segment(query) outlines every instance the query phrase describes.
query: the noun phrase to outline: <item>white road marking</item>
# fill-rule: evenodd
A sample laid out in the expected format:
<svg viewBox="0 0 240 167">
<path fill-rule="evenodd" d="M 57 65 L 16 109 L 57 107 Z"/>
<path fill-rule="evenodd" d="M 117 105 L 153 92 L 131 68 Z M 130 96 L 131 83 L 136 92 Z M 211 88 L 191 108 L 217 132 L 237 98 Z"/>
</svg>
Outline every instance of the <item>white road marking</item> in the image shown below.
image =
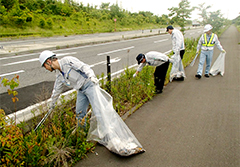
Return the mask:
<svg viewBox="0 0 240 167">
<path fill-rule="evenodd" d="M 163 42 L 168 40 L 170 39 L 161 39 L 163 40 L 154 41 L 154 43 L 158 43 Z"/>
<path fill-rule="evenodd" d="M 33 59 L 26 60 L 22 61 L 19 61 L 11 63 L 4 64 L 1 66 L 8 66 L 18 64 L 29 63 L 30 62 L 39 61 L 39 58 L 35 58 Z M 69 52 L 71 53 L 66 53 L 56 54 L 57 57 L 63 56 L 71 54 L 72 56 L 72 54 L 76 54 L 78 52 Z"/>
<path fill-rule="evenodd" d="M 0 74 L 0 77 L 4 77 L 5 76 L 16 74 L 26 72 L 24 70 L 20 70 L 18 71 L 17 71 L 9 73 L 4 74 Z"/>
<path fill-rule="evenodd" d="M 105 55 L 112 53 L 118 52 L 126 50 L 132 49 L 135 47 L 133 46 L 125 48 L 124 48 L 111 51 L 97 54 L 98 56 Z"/>
<path fill-rule="evenodd" d="M 117 57 L 113 59 L 110 59 L 110 63 L 115 63 L 121 60 L 122 59 Z M 106 61 L 103 61 L 90 65 L 90 67 L 93 67 L 97 65 L 103 64 L 107 64 L 107 62 Z"/>
</svg>

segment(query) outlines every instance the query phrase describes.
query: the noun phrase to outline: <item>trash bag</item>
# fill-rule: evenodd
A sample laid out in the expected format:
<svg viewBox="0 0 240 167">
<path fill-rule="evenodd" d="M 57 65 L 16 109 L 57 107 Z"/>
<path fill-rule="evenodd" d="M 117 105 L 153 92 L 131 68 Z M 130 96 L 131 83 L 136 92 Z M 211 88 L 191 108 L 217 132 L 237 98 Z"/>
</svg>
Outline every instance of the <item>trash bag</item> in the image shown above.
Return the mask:
<svg viewBox="0 0 240 167">
<path fill-rule="evenodd" d="M 96 89 L 97 93 L 97 97 L 96 98 L 100 101 L 100 105 L 97 109 L 93 110 L 92 109 L 92 114 L 90 120 L 90 127 L 87 138 L 87 141 L 96 141 L 101 144 L 111 151 L 122 156 L 127 156 L 140 153 L 145 151 L 134 135 L 114 109 L 112 103 L 112 97 L 105 91 L 99 87 L 99 89 Z"/>
<path fill-rule="evenodd" d="M 225 58 L 225 53 L 222 53 L 222 51 L 214 63 L 210 70 L 210 74 L 213 76 L 215 76 L 220 73 L 221 76 L 225 75 L 224 74 Z"/>
<path fill-rule="evenodd" d="M 182 62 L 182 61 L 179 54 L 175 53 L 171 58 L 173 59 L 172 68 L 170 74 L 170 81 L 171 83 L 173 79 L 176 78 L 176 79 L 179 78 L 186 77 L 185 74 L 184 68 Z"/>
</svg>

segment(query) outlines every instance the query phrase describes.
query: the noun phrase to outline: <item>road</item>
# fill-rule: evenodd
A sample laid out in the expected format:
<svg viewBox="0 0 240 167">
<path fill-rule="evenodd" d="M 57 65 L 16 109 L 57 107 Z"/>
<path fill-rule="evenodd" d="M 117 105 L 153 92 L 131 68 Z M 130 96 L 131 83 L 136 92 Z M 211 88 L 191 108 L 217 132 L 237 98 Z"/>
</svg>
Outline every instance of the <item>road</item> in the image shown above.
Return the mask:
<svg viewBox="0 0 240 167">
<path fill-rule="evenodd" d="M 75 167 L 111 167 L 115 166 L 134 167 L 144 167 L 148 166 L 153 167 L 240 167 L 240 44 L 240 34 L 233 25 L 221 35 L 220 40 L 224 48 L 227 52 L 226 56 L 225 73 L 223 77 L 218 76 L 197 80 L 194 76 L 197 70 L 198 59 L 193 67 L 187 67 L 185 70 L 187 78 L 184 82 L 173 82 L 168 84 L 164 89 L 162 94 L 156 96 L 140 108 L 125 121 L 128 126 L 142 145 L 147 151 L 141 154 L 129 157 L 120 157 L 108 151 L 105 147 L 98 145 L 93 153 L 88 154 L 88 157 L 76 164 Z M 220 52 L 215 48 L 213 60 L 213 63 Z"/>
<path fill-rule="evenodd" d="M 53 45 L 60 45 L 59 41 L 66 45 L 73 39 L 78 38 L 76 37 L 63 38 L 67 40 L 66 41 L 59 37 L 47 38 L 37 40 L 10 41 L 5 43 L 4 48 L 15 44 L 15 48 L 22 48 L 37 44 L 39 47 L 37 52 L 24 54 L 14 55 L 12 53 L 9 55 L 0 56 L 0 65 L 1 71 L 0 76 L 9 78 L 10 79 L 14 76 L 13 73 L 17 73 L 20 78 L 20 86 L 17 88 L 19 101 L 16 106 L 18 111 L 31 105 L 49 98 L 50 96 L 55 78 L 54 74 L 47 71 L 43 68 L 41 68 L 38 59 L 40 53 L 39 50 L 45 50 L 46 49 L 41 47 L 44 43 L 53 43 Z M 60 58 L 67 55 L 75 56 L 92 67 L 95 72 L 95 74 L 100 76 L 103 72 L 106 76 L 106 55 L 111 56 L 111 69 L 112 73 L 119 71 L 128 66 L 135 65 L 136 63 L 136 55 L 140 53 L 145 53 L 152 50 L 159 51 L 163 53 L 171 51 L 171 39 L 169 34 L 164 34 L 162 35 L 158 35 L 133 39 L 94 44 L 75 47 L 53 50 L 57 55 Z M 5 111 L 6 113 L 10 113 L 15 110 L 13 103 L 11 102 L 11 98 L 7 93 L 5 87 L 0 87 L 0 96 L 1 106 Z M 104 37 L 105 40 L 120 34 L 118 33 L 108 33 L 106 34 L 96 34 L 96 37 L 93 34 L 80 36 L 83 39 L 93 40 L 99 36 Z M 185 38 L 197 38 L 202 31 L 201 29 L 186 30 Z M 131 32 L 126 32 L 125 37 Z M 53 42 L 57 40 L 57 44 Z M 66 88 L 65 91 L 70 89 Z M 135 33 L 134 31 L 130 33 Z"/>
</svg>

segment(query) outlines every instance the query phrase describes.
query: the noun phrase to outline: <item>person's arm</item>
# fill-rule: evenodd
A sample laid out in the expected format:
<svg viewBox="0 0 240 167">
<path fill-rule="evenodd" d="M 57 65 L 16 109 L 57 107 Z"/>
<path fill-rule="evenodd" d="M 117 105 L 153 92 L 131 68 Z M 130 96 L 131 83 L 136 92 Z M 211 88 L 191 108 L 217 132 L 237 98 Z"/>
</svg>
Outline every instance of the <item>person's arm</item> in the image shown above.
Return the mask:
<svg viewBox="0 0 240 167">
<path fill-rule="evenodd" d="M 179 52 L 180 52 L 181 47 L 183 42 L 184 42 L 183 39 L 183 37 L 180 31 L 177 31 L 176 36 L 176 51 Z"/>
<path fill-rule="evenodd" d="M 78 71 L 79 70 L 85 74 L 88 78 L 95 77 L 95 76 L 94 72 L 88 64 L 86 64 L 74 57 L 73 56 L 71 62 L 71 66 L 72 66 L 74 70 Z"/>
<path fill-rule="evenodd" d="M 52 101 L 51 105 L 50 103 L 50 108 L 54 108 L 56 104 L 57 100 L 62 92 L 63 90 L 63 83 L 61 81 L 61 74 L 59 74 L 56 79 L 54 85 L 54 86 L 51 97 Z"/>
<path fill-rule="evenodd" d="M 199 40 L 198 42 L 196 54 L 197 52 L 198 54 L 201 47 L 202 43 L 203 35 L 202 35 Z"/>
<path fill-rule="evenodd" d="M 139 72 L 142 71 L 143 67 L 148 63 L 144 62 L 146 63 L 141 63 L 138 68 L 136 72 L 134 73 L 133 77 L 136 77 Z"/>
<path fill-rule="evenodd" d="M 225 52 L 225 51 L 222 46 L 219 40 L 218 39 L 217 35 L 215 33 L 214 39 L 215 37 L 215 43 L 217 47 L 220 51 Z"/>
<path fill-rule="evenodd" d="M 174 53 L 177 53 L 177 42 L 176 35 L 174 34 L 172 34 L 172 49 Z"/>
</svg>

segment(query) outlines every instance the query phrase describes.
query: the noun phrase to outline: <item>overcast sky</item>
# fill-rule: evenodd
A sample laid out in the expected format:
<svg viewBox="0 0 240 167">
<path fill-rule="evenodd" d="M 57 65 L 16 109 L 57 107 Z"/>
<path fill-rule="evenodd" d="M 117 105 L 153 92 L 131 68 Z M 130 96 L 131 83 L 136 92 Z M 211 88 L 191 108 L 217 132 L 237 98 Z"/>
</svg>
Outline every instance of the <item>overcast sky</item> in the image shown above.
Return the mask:
<svg viewBox="0 0 240 167">
<path fill-rule="evenodd" d="M 91 5 L 96 6 L 94 5 L 100 6 L 102 2 L 105 3 L 110 2 L 110 5 L 118 3 L 119 6 L 131 12 L 131 13 L 135 12 L 144 11 L 149 11 L 156 15 L 160 16 L 163 14 L 168 14 L 171 12 L 167 9 L 173 7 L 177 7 L 181 0 L 147 0 L 143 1 L 137 0 L 73 0 L 76 2 L 82 2 L 85 7 L 88 3 Z M 205 3 L 205 7 L 209 5 L 213 5 L 212 6 L 208 11 L 209 12 L 220 10 L 223 15 L 224 18 L 227 18 L 231 20 L 235 18 L 239 15 L 240 11 L 240 4 L 239 0 L 222 0 L 220 3 L 220 0 L 200 0 L 202 1 L 194 0 L 187 0 L 189 1 L 191 6 L 197 6 L 200 4 Z M 197 10 L 192 12 L 192 20 L 195 19 L 199 19 L 199 14 L 198 16 L 199 10 L 198 12 Z"/>
</svg>

